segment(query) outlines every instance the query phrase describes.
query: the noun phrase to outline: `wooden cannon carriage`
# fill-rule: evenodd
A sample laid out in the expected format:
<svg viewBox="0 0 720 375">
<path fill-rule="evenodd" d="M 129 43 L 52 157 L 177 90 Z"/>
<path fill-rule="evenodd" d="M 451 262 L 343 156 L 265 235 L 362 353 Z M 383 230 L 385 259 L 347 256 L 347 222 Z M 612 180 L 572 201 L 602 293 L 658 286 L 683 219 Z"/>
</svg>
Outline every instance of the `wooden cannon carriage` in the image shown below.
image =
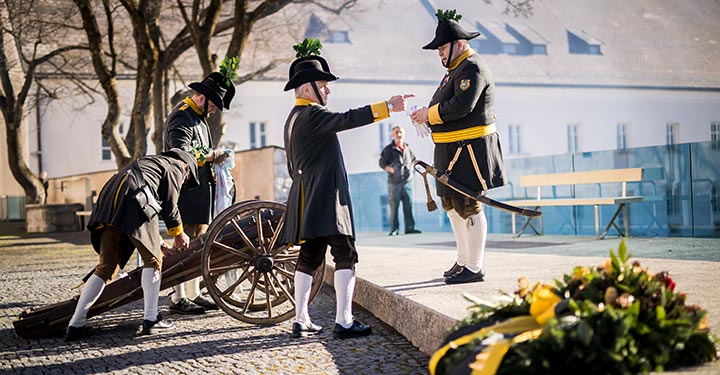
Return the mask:
<svg viewBox="0 0 720 375">
<path fill-rule="evenodd" d="M 186 250 L 164 258 L 163 263 L 161 290 L 168 288 L 202 275 L 205 287 L 219 308 L 234 318 L 251 324 L 268 325 L 285 321 L 294 316 L 294 272 L 300 248 L 277 243 L 285 212 L 285 205 L 277 202 L 255 200 L 238 203 L 225 210 L 213 221 L 205 235 L 192 241 Z M 68 301 L 24 311 L 13 324 L 18 337 L 33 338 L 54 335 L 64 332 L 77 304 L 78 296 Z M 88 318 L 124 305 L 142 298 L 141 279 L 141 268 L 137 268 L 124 277 L 115 280 L 107 284 L 102 294 L 89 311 Z M 321 285 L 325 268 L 324 263 L 316 272 L 311 291 L 311 301 L 317 293 Z"/>
</svg>

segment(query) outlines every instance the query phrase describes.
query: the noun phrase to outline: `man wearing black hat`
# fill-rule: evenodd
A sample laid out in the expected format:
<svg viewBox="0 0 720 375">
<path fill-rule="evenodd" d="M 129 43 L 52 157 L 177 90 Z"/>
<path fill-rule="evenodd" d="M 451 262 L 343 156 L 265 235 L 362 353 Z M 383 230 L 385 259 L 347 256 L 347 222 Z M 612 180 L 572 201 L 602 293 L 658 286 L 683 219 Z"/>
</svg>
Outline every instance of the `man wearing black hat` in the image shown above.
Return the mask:
<svg viewBox="0 0 720 375">
<path fill-rule="evenodd" d="M 235 94 L 235 87 L 232 81 L 236 76 L 236 59 L 230 59 L 226 57 L 221 66 L 220 71 L 211 73 L 201 82 L 193 82 L 188 86 L 196 92 L 190 97 L 186 97 L 169 115 L 165 125 L 164 144 L 165 149 L 178 148 L 188 150 L 201 148 L 209 150 L 214 148 L 207 118 L 218 110 L 228 109 Z M 198 160 L 199 186 L 192 189 L 183 189 L 180 196 L 179 205 L 180 213 L 185 224 L 185 232 L 193 239 L 200 236 L 206 232 L 213 216 L 214 187 L 215 183 L 212 164 L 221 162 L 230 155 L 217 148 L 205 155 L 205 160 Z M 199 277 L 174 287 L 169 308 L 171 312 L 186 314 L 202 314 L 207 310 L 218 310 L 215 303 L 201 295 Z"/>
<path fill-rule="evenodd" d="M 437 10 L 438 23 L 434 39 L 423 49 L 437 50 L 441 61 L 447 71 L 433 96 L 429 106 L 413 112 L 410 117 L 417 124 L 429 124 L 434 144 L 434 164 L 438 171 L 464 186 L 478 192 L 483 192 L 506 184 L 501 148 L 495 124 L 494 102 L 495 88 L 492 74 L 487 64 L 469 45 L 469 41 L 481 33 L 465 31 L 457 21 L 462 17 L 454 11 Z M 444 273 L 445 282 L 451 284 L 484 281 L 483 257 L 487 232 L 487 220 L 479 202 L 465 197 L 444 185 L 437 184 L 437 193 L 447 214 L 457 242 L 457 259 L 454 265 Z"/>
<path fill-rule="evenodd" d="M 318 333 L 322 328 L 311 321 L 308 311 L 308 306 L 313 275 L 324 259 L 328 244 L 335 261 L 334 285 L 336 293 L 336 322 L 333 333 L 336 338 L 348 338 L 370 335 L 371 327 L 354 320 L 352 313 L 352 302 L 355 280 L 355 266 L 358 256 L 355 246 L 355 233 L 346 171 L 337 133 L 388 118 L 391 112 L 405 111 L 406 101 L 413 94 L 393 96 L 386 101 L 375 103 L 341 113 L 333 112 L 325 108 L 330 92 L 328 82 L 339 79 L 330 72 L 327 61 L 319 56 L 320 42 L 316 40 L 306 40 L 294 47 L 298 53 L 297 58 L 291 65 L 285 91 L 294 89 L 296 100 L 285 125 L 284 141 L 288 164 L 288 170 L 293 182 L 290 189 L 283 229 L 280 239 L 281 243 L 300 244 L 300 253 L 294 277 L 296 317 L 292 333 L 293 337 L 302 337 Z"/>
<path fill-rule="evenodd" d="M 198 185 L 198 173 L 195 158 L 183 150 L 173 149 L 160 155 L 141 157 L 109 179 L 101 190 L 97 203 L 90 217 L 88 227 L 91 233 L 91 241 L 95 250 L 99 255 L 99 263 L 84 285 L 74 313 L 69 323 L 65 337 L 66 341 L 78 340 L 86 335 L 84 324 L 89 310 L 102 293 L 106 282 L 114 277 L 125 265 L 136 248 L 143 259 L 141 282 L 144 298 L 144 319 L 138 335 L 150 334 L 154 329 L 172 327 L 167 321 L 162 321 L 158 311 L 158 298 L 160 290 L 162 261 L 164 253 L 170 251 L 168 246 L 164 245 L 159 235 L 159 216 L 163 217 L 169 235 L 174 237 L 175 248 L 186 248 L 190 239 L 183 231 L 183 223 L 177 206 L 181 187 Z"/>
</svg>

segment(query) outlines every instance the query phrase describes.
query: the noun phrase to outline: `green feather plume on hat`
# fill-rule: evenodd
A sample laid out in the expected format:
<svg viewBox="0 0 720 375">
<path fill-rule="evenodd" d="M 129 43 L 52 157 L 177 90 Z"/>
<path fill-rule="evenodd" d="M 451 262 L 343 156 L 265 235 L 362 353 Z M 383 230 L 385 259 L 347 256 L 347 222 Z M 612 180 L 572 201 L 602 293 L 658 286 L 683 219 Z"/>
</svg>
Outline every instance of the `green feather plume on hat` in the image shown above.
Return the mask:
<svg viewBox="0 0 720 375">
<path fill-rule="evenodd" d="M 445 21 L 453 20 L 458 21 L 462 18 L 462 15 L 458 14 L 455 9 L 449 10 L 445 10 L 437 9 L 436 16 L 438 20 L 438 23 Z"/>
<path fill-rule="evenodd" d="M 239 61 L 238 57 L 229 57 L 226 55 L 222 62 L 220 66 L 219 73 L 225 78 L 226 82 L 225 82 L 228 86 L 232 85 L 234 81 L 238 76 L 237 71 L 239 67 Z"/>
<path fill-rule="evenodd" d="M 300 43 L 293 45 L 293 48 L 296 52 L 296 58 L 300 58 L 315 55 L 319 56 L 322 53 L 320 52 L 322 45 L 319 39 L 307 38 Z"/>
</svg>

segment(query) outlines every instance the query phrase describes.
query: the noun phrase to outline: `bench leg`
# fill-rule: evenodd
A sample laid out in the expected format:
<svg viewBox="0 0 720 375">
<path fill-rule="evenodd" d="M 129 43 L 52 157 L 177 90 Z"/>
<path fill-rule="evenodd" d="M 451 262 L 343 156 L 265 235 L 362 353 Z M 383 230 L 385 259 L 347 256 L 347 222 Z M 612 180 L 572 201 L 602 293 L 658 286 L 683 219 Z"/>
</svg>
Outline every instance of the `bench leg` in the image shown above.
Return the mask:
<svg viewBox="0 0 720 375">
<path fill-rule="evenodd" d="M 513 237 L 516 237 L 516 216 L 515 214 L 511 214 L 511 219 L 512 233 Z"/>
<path fill-rule="evenodd" d="M 595 204 L 597 205 L 594 205 L 595 225 L 596 237 L 600 238 L 599 237 L 599 205 Z"/>
<path fill-rule="evenodd" d="M 619 233 L 622 237 L 626 237 L 629 233 L 627 228 L 628 228 L 626 209 L 626 204 L 622 202 L 615 212 L 599 239 L 604 239 L 608 232 L 611 227 L 614 227 Z M 624 211 L 625 215 L 625 229 L 626 227 L 625 234 L 615 223 L 615 221 L 621 211 Z"/>
<path fill-rule="evenodd" d="M 542 222 L 542 217 L 541 215 L 538 219 L 540 222 L 540 230 L 539 230 L 530 222 L 534 219 L 532 217 L 528 217 L 516 237 L 520 237 L 529 226 L 533 231 L 534 231 L 536 235 L 544 235 L 544 228 Z M 541 207 L 537 206 L 536 205 L 535 210 L 539 210 L 540 208 Z M 515 216 L 516 215 L 513 215 L 513 221 Z M 514 228 L 514 221 L 513 223 L 513 230 Z"/>
</svg>

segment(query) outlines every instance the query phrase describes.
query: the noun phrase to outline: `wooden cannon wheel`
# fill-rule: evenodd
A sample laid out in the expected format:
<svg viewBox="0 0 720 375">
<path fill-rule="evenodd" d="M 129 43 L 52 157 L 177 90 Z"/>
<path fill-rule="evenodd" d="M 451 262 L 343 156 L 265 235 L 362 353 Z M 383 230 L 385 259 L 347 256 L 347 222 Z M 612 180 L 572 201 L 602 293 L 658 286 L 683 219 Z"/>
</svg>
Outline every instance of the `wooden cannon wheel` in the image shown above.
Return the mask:
<svg viewBox="0 0 720 375">
<path fill-rule="evenodd" d="M 283 225 L 286 206 L 278 202 L 257 200 L 242 202 L 231 206 L 214 219 L 207 232 L 202 254 L 201 267 L 204 283 L 211 297 L 220 308 L 231 316 L 244 322 L 263 325 L 275 324 L 289 319 L 295 315 L 294 286 L 294 274 L 299 254 L 299 247 L 290 247 L 277 241 Z M 325 266 L 323 262 L 314 275 L 310 298 L 312 300 L 321 287 Z"/>
</svg>

